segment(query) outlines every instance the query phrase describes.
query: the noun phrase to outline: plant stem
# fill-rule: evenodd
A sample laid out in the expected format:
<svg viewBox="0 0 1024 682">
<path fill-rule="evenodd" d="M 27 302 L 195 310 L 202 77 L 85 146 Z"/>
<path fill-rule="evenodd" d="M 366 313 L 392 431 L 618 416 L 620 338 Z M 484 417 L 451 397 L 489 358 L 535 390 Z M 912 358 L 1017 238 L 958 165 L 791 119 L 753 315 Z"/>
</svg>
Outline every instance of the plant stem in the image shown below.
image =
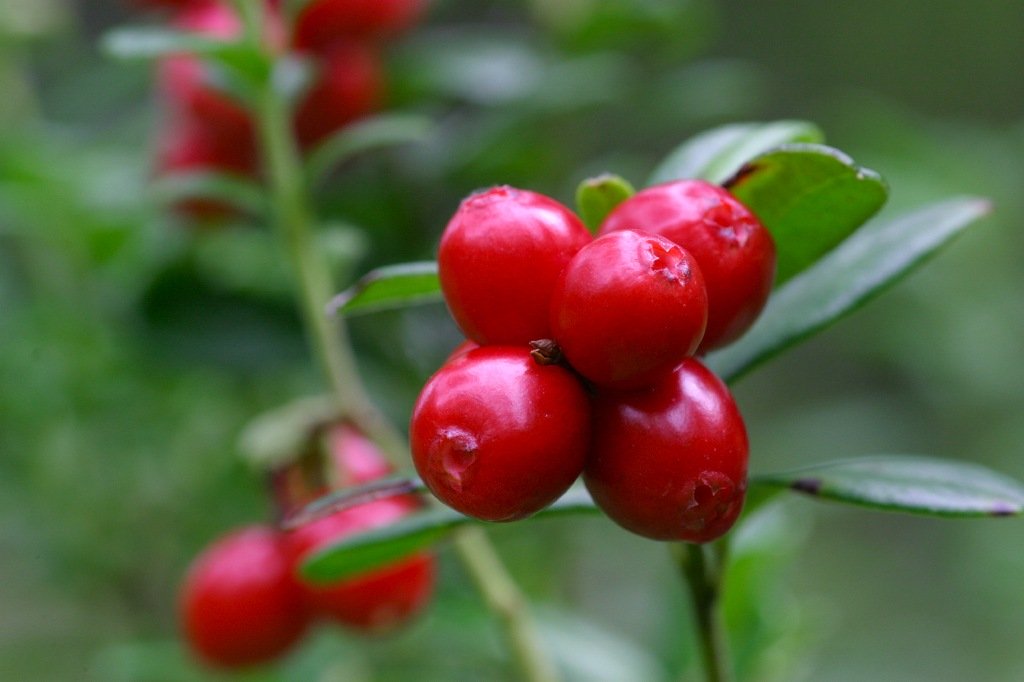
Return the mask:
<svg viewBox="0 0 1024 682">
<path fill-rule="evenodd" d="M 454 541 L 454 546 L 491 612 L 500 619 L 509 645 L 522 672 L 522 679 L 532 682 L 556 682 L 560 679 L 557 671 L 545 650 L 540 635 L 528 613 L 526 603 L 518 587 L 514 582 L 482 529 L 474 527 L 469 527 L 457 532 Z"/>
<path fill-rule="evenodd" d="M 408 464 L 408 447 L 404 439 L 379 412 L 369 397 L 360 378 L 354 354 L 342 322 L 328 318 L 324 308 L 335 291 L 328 269 L 316 250 L 312 234 L 313 217 L 300 155 L 291 132 L 289 107 L 270 81 L 262 93 L 259 115 L 260 134 L 273 198 L 274 220 L 287 247 L 298 279 L 300 302 L 310 343 L 329 380 L 341 410 L 384 450 L 393 464 L 401 468 Z M 558 677 L 525 606 L 525 599 L 482 530 L 471 529 L 457 533 L 454 548 L 488 607 L 502 623 L 510 649 L 528 682 L 557 682 Z"/>
<path fill-rule="evenodd" d="M 677 559 L 692 599 L 699 641 L 699 648 L 707 682 L 728 682 L 732 678 L 726 646 L 725 634 L 721 624 L 718 606 L 725 566 L 726 546 L 723 541 L 711 546 L 690 544 L 676 546 Z"/>
</svg>

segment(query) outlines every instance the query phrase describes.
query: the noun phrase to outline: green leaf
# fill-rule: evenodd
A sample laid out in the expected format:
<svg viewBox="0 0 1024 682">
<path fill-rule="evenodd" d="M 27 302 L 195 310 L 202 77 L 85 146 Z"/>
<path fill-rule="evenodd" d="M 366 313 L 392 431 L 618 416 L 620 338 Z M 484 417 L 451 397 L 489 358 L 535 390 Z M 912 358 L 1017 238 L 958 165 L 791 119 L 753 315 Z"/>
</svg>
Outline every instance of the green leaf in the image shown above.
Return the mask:
<svg viewBox="0 0 1024 682">
<path fill-rule="evenodd" d="M 316 396 L 302 398 L 257 416 L 248 423 L 239 436 L 238 445 L 242 457 L 257 468 L 263 470 L 272 470 L 289 463 L 304 452 L 308 444 L 320 428 L 341 419 L 343 414 L 333 396 Z"/>
<path fill-rule="evenodd" d="M 384 114 L 346 126 L 320 144 L 311 154 L 306 165 L 307 176 L 313 181 L 323 180 L 334 168 L 358 154 L 373 149 L 419 141 L 426 137 L 434 128 L 434 122 L 425 116 L 406 114 Z"/>
<path fill-rule="evenodd" d="M 255 215 L 262 214 L 267 208 L 265 191 L 254 181 L 230 174 L 211 172 L 181 172 L 167 175 L 157 179 L 151 184 L 151 191 L 155 200 L 159 203 L 168 205 L 191 199 L 211 200 L 228 205 L 244 213 Z"/>
<path fill-rule="evenodd" d="M 669 154 L 650 176 L 648 185 L 683 179 L 700 178 L 710 182 L 719 183 L 732 176 L 745 163 L 756 156 L 784 144 L 802 142 L 816 143 L 823 141 L 824 136 L 820 129 L 808 122 L 783 120 L 769 123 L 752 123 L 732 124 L 712 129 L 689 139 Z"/>
<path fill-rule="evenodd" d="M 874 222 L 861 230 L 811 268 L 776 291 L 755 325 L 737 342 L 707 357 L 707 364 L 726 381 L 733 381 L 771 357 L 828 326 L 857 308 L 908 273 L 974 221 L 988 212 L 990 206 L 986 200 L 970 197 L 959 197 L 932 204 L 891 220 Z"/>
<path fill-rule="evenodd" d="M 131 26 L 114 29 L 106 33 L 101 40 L 101 48 L 110 56 L 121 59 L 152 59 L 177 54 L 190 54 L 211 59 L 253 78 L 267 78 L 270 72 L 270 58 L 256 45 L 243 41 L 213 38 L 192 32 L 166 28 Z"/>
<path fill-rule="evenodd" d="M 609 213 L 617 206 L 635 193 L 633 186 L 626 180 L 614 174 L 603 174 L 596 177 L 587 179 L 580 183 L 576 195 L 577 208 L 583 221 L 592 232 L 596 232 Z"/>
<path fill-rule="evenodd" d="M 326 547 L 309 557 L 301 567 L 302 575 L 313 582 L 328 583 L 365 572 L 394 562 L 429 547 L 462 526 L 485 523 L 447 508 L 436 508 L 413 515 L 392 524 L 350 537 Z M 584 488 L 575 486 L 553 504 L 532 518 L 544 518 L 572 514 L 594 514 L 600 512 Z"/>
<path fill-rule="evenodd" d="M 756 477 L 753 484 L 785 488 L 823 499 L 877 509 L 946 517 L 995 517 L 1020 515 L 1024 510 L 1024 484 L 977 464 L 904 455 L 868 457 L 819 465 L 791 472 Z"/>
<path fill-rule="evenodd" d="M 384 267 L 372 271 L 363 277 L 351 287 L 334 298 L 328 306 L 328 314 L 343 314 L 347 315 L 399 308 L 410 305 L 442 300 L 436 262 L 414 262 Z"/>
<path fill-rule="evenodd" d="M 888 198 L 888 187 L 877 173 L 858 166 L 842 152 L 822 145 L 794 144 L 784 146 L 750 160 L 723 184 L 756 214 L 774 237 L 777 250 L 776 284 L 784 282 L 808 267 L 841 242 L 877 212 Z"/>
</svg>

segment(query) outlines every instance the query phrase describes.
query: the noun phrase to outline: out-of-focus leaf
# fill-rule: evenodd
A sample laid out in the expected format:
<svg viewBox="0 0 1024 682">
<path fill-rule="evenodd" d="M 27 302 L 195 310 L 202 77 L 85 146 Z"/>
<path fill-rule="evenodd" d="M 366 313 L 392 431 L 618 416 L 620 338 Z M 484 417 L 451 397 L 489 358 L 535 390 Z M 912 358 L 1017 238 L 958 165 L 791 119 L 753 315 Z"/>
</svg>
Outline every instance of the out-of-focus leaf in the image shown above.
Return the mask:
<svg viewBox="0 0 1024 682">
<path fill-rule="evenodd" d="M 331 396 L 315 396 L 302 398 L 254 418 L 243 430 L 239 437 L 239 451 L 249 463 L 260 469 L 270 470 L 290 462 L 300 454 L 318 429 L 341 418 L 341 412 L 335 399 Z"/>
<path fill-rule="evenodd" d="M 181 201 L 197 199 L 210 200 L 225 204 L 243 212 L 258 215 L 264 212 L 266 208 L 265 192 L 259 185 L 252 181 L 234 175 L 212 172 L 184 172 L 167 175 L 156 180 L 151 184 L 151 193 L 160 204 L 174 204 Z"/>
<path fill-rule="evenodd" d="M 307 175 L 312 181 L 322 180 L 335 168 L 355 155 L 369 150 L 423 140 L 433 129 L 434 125 L 432 120 L 424 116 L 409 114 L 384 114 L 346 126 L 328 138 L 312 152 L 306 164 Z"/>
<path fill-rule="evenodd" d="M 748 123 L 732 124 L 708 130 L 686 141 L 669 154 L 650 176 L 648 185 L 683 179 L 697 178 L 719 183 L 730 177 L 745 163 L 757 156 L 784 144 L 803 142 L 814 143 L 823 142 L 824 136 L 818 127 L 808 122 L 785 120 L 767 123 Z"/>
<path fill-rule="evenodd" d="M 328 583 L 358 574 L 393 562 L 427 548 L 463 525 L 483 523 L 447 508 L 438 508 L 411 515 L 393 524 L 346 538 L 315 553 L 304 562 L 301 569 L 303 575 L 313 582 Z M 570 514 L 592 514 L 600 512 L 583 487 L 574 487 L 553 504 L 532 518 L 542 518 Z"/>
<path fill-rule="evenodd" d="M 737 342 L 708 356 L 707 364 L 726 381 L 733 381 L 769 358 L 821 330 L 852 311 L 897 281 L 990 209 L 987 200 L 971 197 L 959 197 L 932 204 L 896 218 L 868 225 L 808 270 L 792 280 L 775 292 L 756 324 Z"/>
<path fill-rule="evenodd" d="M 784 282 L 811 265 L 862 225 L 882 207 L 888 196 L 888 187 L 876 172 L 858 166 L 842 152 L 822 145 L 794 144 L 781 147 L 750 160 L 723 184 L 756 214 L 773 236 L 777 251 L 776 284 Z"/>
<path fill-rule="evenodd" d="M 107 54 L 120 59 L 151 59 L 176 54 L 192 54 L 213 60 L 251 77 L 262 78 L 269 76 L 271 64 L 269 59 L 257 46 L 244 41 L 234 41 L 212 38 L 192 32 L 160 27 L 128 26 L 110 30 L 101 38 L 101 47 Z"/>
<path fill-rule="evenodd" d="M 576 195 L 577 207 L 581 218 L 592 232 L 596 232 L 605 218 L 616 206 L 630 197 L 635 193 L 635 189 L 628 181 L 621 177 L 613 174 L 603 174 L 596 177 L 587 179 L 580 183 Z"/>
<path fill-rule="evenodd" d="M 1020 515 L 1024 510 L 1024 484 L 976 464 L 916 456 L 901 455 L 868 457 L 818 465 L 787 473 L 758 476 L 754 484 L 786 488 L 822 499 L 878 509 L 944 517 L 995 517 Z"/>
<path fill-rule="evenodd" d="M 328 306 L 328 313 L 348 315 L 403 307 L 408 305 L 438 301 L 442 299 L 436 262 L 415 262 L 384 267 L 374 270 L 363 277 L 351 287 L 334 298 Z"/>
</svg>

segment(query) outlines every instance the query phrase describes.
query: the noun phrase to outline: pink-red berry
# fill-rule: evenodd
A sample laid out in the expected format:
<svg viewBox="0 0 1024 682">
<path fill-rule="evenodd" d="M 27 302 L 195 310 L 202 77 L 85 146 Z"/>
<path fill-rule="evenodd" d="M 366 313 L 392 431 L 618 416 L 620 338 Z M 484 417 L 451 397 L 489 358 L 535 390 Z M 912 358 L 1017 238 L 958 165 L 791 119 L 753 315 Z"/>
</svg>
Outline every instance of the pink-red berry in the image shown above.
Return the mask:
<svg viewBox="0 0 1024 682">
<path fill-rule="evenodd" d="M 440 282 L 448 306 L 455 320 L 467 337 L 481 344 L 523 344 L 550 337 L 549 314 L 551 296 L 557 279 L 565 265 L 592 237 L 572 211 L 552 199 L 530 191 L 501 186 L 471 196 L 463 201 L 442 235 L 438 256 Z"/>
<path fill-rule="evenodd" d="M 691 255 L 676 244 L 662 237 L 628 230 L 610 232 L 583 247 L 566 266 L 554 290 L 551 308 L 551 325 L 553 337 L 574 369 L 599 386 L 622 389 L 637 388 L 654 383 L 697 349 L 704 332 L 708 311 L 707 295 L 700 269 Z"/>
<path fill-rule="evenodd" d="M 708 294 L 708 323 L 699 351 L 703 353 L 727 344 L 742 335 L 753 323 L 763 308 L 771 291 L 775 271 L 776 257 L 773 239 L 755 215 L 725 189 L 701 180 L 682 180 L 654 186 L 641 191 L 615 208 L 602 224 L 600 235 L 619 230 L 639 230 L 653 233 L 671 240 L 691 253 L 701 268 Z"/>
<path fill-rule="evenodd" d="M 425 384 L 412 413 L 410 436 L 414 463 L 425 484 L 439 499 L 461 513 L 488 521 L 510 521 L 528 517 L 557 500 L 580 474 L 589 442 L 590 403 L 577 379 L 561 366 L 537 364 L 526 347 L 486 346 L 463 353 L 444 366 Z"/>
<path fill-rule="evenodd" d="M 436 560 L 429 554 L 417 554 L 408 558 L 332 584 L 321 585 L 298 579 L 307 603 L 314 613 L 333 622 L 367 633 L 378 634 L 390 631 L 403 624 L 425 607 L 433 591 Z M 418 504 L 407 498 L 398 497 L 381 499 L 343 510 L 295 529 L 287 534 L 287 542 L 297 571 L 302 561 L 318 550 L 347 537 L 398 521 L 418 509 Z"/>
<path fill-rule="evenodd" d="M 338 42 L 326 51 L 314 67 L 317 71 L 313 84 L 297 108 L 294 121 L 296 135 L 302 147 L 307 149 L 315 145 L 346 125 L 370 113 L 379 107 L 383 98 L 383 76 L 378 53 L 367 44 L 352 42 Z"/>
<path fill-rule="evenodd" d="M 300 638 L 306 628 L 308 617 L 302 594 L 292 579 L 290 561 L 278 534 L 269 528 L 255 526 L 242 529 L 220 539 L 195 559 L 186 576 L 180 596 L 180 607 L 185 637 L 192 650 L 209 665 L 227 668 L 239 668 L 267 662 L 283 654 Z"/>
<path fill-rule="evenodd" d="M 323 53 L 339 41 L 358 40 L 395 34 L 408 28 L 418 20 L 428 4 L 426 0 L 314 0 L 308 3 L 297 19 L 292 40 L 297 49 Z"/>
<path fill-rule="evenodd" d="M 725 384 L 697 360 L 690 357 L 651 390 L 622 393 L 609 392 L 598 396 L 595 407 L 593 444 L 584 473 L 584 481 L 595 502 L 615 522 L 630 531 L 653 539 L 702 543 L 716 539 L 729 530 L 740 513 L 745 494 L 749 444 L 743 420 Z"/>
</svg>

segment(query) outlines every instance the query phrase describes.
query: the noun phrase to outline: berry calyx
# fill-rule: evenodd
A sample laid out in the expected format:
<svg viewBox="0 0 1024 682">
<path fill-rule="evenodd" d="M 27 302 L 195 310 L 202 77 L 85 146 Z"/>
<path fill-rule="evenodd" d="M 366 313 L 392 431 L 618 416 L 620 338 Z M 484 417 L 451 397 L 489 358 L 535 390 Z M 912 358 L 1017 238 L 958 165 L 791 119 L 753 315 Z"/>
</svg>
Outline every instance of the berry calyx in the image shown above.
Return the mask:
<svg viewBox="0 0 1024 682">
<path fill-rule="evenodd" d="M 481 344 L 526 344 L 533 340 L 551 337 L 549 326 L 550 299 L 558 276 L 569 261 L 592 238 L 581 221 L 565 206 L 541 194 L 501 185 L 471 196 L 463 201 L 443 233 L 438 252 L 439 276 L 445 299 L 454 319 L 467 337 Z"/>
<path fill-rule="evenodd" d="M 599 234 L 604 235 L 620 230 L 638 230 L 657 234 L 681 246 L 693 255 L 701 269 L 708 290 L 708 323 L 699 350 L 702 354 L 735 340 L 751 326 L 763 308 L 772 289 L 776 263 L 775 245 L 771 235 L 750 210 L 723 188 L 701 180 L 683 180 L 658 185 L 642 190 L 616 207 L 602 224 Z"/>
<path fill-rule="evenodd" d="M 665 238 L 628 230 L 610 232 L 582 248 L 566 266 L 554 289 L 551 308 L 552 334 L 572 367 L 599 386 L 621 389 L 639 388 L 653 383 L 697 349 L 703 335 L 708 313 L 707 295 L 700 268 L 688 252 Z"/>
<path fill-rule="evenodd" d="M 412 414 L 410 434 L 414 465 L 427 486 L 441 501 L 464 514 L 488 521 L 509 521 L 526 518 L 557 500 L 581 473 L 589 439 L 590 402 L 579 382 L 568 370 L 556 365 L 541 366 L 531 358 L 529 348 L 486 346 L 463 353 L 444 366 L 427 382 L 417 401 Z"/>
<path fill-rule="evenodd" d="M 292 579 L 290 562 L 277 533 L 269 528 L 254 526 L 239 530 L 218 540 L 195 559 L 186 576 L 180 596 L 180 604 L 185 636 L 191 648 L 208 664 L 228 668 L 239 668 L 267 662 L 281 655 L 299 639 L 306 628 L 308 617 L 302 595 Z"/>
<path fill-rule="evenodd" d="M 700 543 L 712 541 L 727 532 L 739 515 L 745 495 L 749 445 L 743 420 L 725 384 L 695 358 L 689 358 L 649 391 L 625 393 L 602 393 L 595 402 L 593 444 L 584 473 L 584 482 L 599 507 L 617 524 L 635 533 L 653 539 Z"/>
</svg>

